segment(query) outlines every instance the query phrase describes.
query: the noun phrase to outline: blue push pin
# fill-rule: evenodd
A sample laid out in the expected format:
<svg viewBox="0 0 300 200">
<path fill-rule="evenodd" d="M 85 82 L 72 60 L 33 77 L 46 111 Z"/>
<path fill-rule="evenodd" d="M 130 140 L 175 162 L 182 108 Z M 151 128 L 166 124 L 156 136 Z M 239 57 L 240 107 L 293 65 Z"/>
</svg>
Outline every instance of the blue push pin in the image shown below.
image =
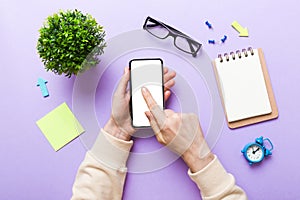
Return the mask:
<svg viewBox="0 0 300 200">
<path fill-rule="evenodd" d="M 208 43 L 211 44 L 215 44 L 215 40 L 208 40 Z"/>
<path fill-rule="evenodd" d="M 221 40 L 222 43 L 225 43 L 226 39 L 227 41 L 227 36 L 225 34 L 224 36 Z"/>
<path fill-rule="evenodd" d="M 210 24 L 207 20 L 205 23 L 208 27 L 210 30 L 212 28 L 212 24 Z"/>
<path fill-rule="evenodd" d="M 41 78 L 38 78 L 37 86 L 39 86 L 42 93 L 43 97 L 48 97 L 49 95 L 48 90 L 46 84 L 48 82 Z"/>
</svg>

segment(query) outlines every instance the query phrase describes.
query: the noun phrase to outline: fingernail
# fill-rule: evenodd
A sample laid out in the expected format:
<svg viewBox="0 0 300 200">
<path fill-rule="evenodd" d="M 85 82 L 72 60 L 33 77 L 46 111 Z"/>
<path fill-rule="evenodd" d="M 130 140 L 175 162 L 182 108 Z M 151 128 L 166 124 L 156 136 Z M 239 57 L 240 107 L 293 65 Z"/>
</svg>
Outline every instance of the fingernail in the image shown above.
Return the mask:
<svg viewBox="0 0 300 200">
<path fill-rule="evenodd" d="M 170 95 L 172 94 L 170 90 L 166 90 L 166 92 L 165 90 L 166 95 L 172 96 Z"/>
<path fill-rule="evenodd" d="M 126 66 L 124 69 L 124 73 L 125 75 L 128 71 L 128 68 Z"/>
<path fill-rule="evenodd" d="M 142 92 L 145 93 L 148 91 L 146 87 L 142 87 Z"/>
</svg>

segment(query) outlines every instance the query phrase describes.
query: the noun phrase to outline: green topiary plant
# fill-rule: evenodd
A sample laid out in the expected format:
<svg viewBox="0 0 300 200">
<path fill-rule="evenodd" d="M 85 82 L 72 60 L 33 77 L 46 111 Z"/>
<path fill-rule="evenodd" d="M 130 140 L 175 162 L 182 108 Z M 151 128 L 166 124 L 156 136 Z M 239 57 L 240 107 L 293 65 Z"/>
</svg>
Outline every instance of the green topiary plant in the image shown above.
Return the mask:
<svg viewBox="0 0 300 200">
<path fill-rule="evenodd" d="M 106 45 L 104 37 L 106 36 L 102 26 L 100 26 L 92 16 L 88 14 L 84 15 L 79 11 L 75 9 L 74 11 L 61 11 L 53 15 L 48 17 L 43 27 L 39 30 L 40 34 L 37 45 L 37 51 L 44 64 L 47 71 L 52 71 L 56 74 L 64 74 L 69 77 L 96 65 L 100 62 L 97 56 L 103 53 L 103 50 Z"/>
</svg>

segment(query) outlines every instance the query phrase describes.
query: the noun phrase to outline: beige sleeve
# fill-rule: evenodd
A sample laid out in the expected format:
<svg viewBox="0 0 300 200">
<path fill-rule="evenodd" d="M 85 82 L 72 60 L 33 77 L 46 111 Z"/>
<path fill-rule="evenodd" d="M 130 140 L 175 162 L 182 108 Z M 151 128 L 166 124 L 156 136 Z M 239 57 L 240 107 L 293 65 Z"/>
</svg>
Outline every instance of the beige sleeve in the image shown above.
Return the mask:
<svg viewBox="0 0 300 200">
<path fill-rule="evenodd" d="M 246 193 L 239 187 L 235 183 L 235 178 L 230 174 L 226 172 L 226 171 L 215 155 L 214 160 L 201 170 L 193 174 L 189 169 L 188 173 L 190 177 L 197 185 L 201 192 L 201 197 L 202 195 L 203 200 L 218 200 L 222 199 L 231 200 L 243 200 L 247 199 Z"/>
<path fill-rule="evenodd" d="M 91 150 L 87 152 L 84 160 L 79 167 L 73 187 L 73 193 L 72 200 L 86 199 L 97 200 L 95 199 L 104 200 L 120 200 L 122 197 L 124 184 L 127 170 L 126 165 L 130 150 L 133 144 L 133 141 L 126 141 L 120 140 L 112 136 L 107 133 L 102 129 L 94 145 Z"/>
</svg>

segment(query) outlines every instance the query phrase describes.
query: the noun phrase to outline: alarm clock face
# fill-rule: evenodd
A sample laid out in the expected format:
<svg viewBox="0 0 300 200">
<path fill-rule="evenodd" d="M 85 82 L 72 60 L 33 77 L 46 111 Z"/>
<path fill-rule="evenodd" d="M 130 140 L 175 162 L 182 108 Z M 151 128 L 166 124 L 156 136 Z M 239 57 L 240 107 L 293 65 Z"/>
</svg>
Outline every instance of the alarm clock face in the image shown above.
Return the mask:
<svg viewBox="0 0 300 200">
<path fill-rule="evenodd" d="M 249 146 L 246 151 L 246 155 L 248 160 L 254 163 L 259 162 L 263 159 L 264 155 L 262 148 L 262 147 L 256 144 L 253 144 Z"/>
</svg>

